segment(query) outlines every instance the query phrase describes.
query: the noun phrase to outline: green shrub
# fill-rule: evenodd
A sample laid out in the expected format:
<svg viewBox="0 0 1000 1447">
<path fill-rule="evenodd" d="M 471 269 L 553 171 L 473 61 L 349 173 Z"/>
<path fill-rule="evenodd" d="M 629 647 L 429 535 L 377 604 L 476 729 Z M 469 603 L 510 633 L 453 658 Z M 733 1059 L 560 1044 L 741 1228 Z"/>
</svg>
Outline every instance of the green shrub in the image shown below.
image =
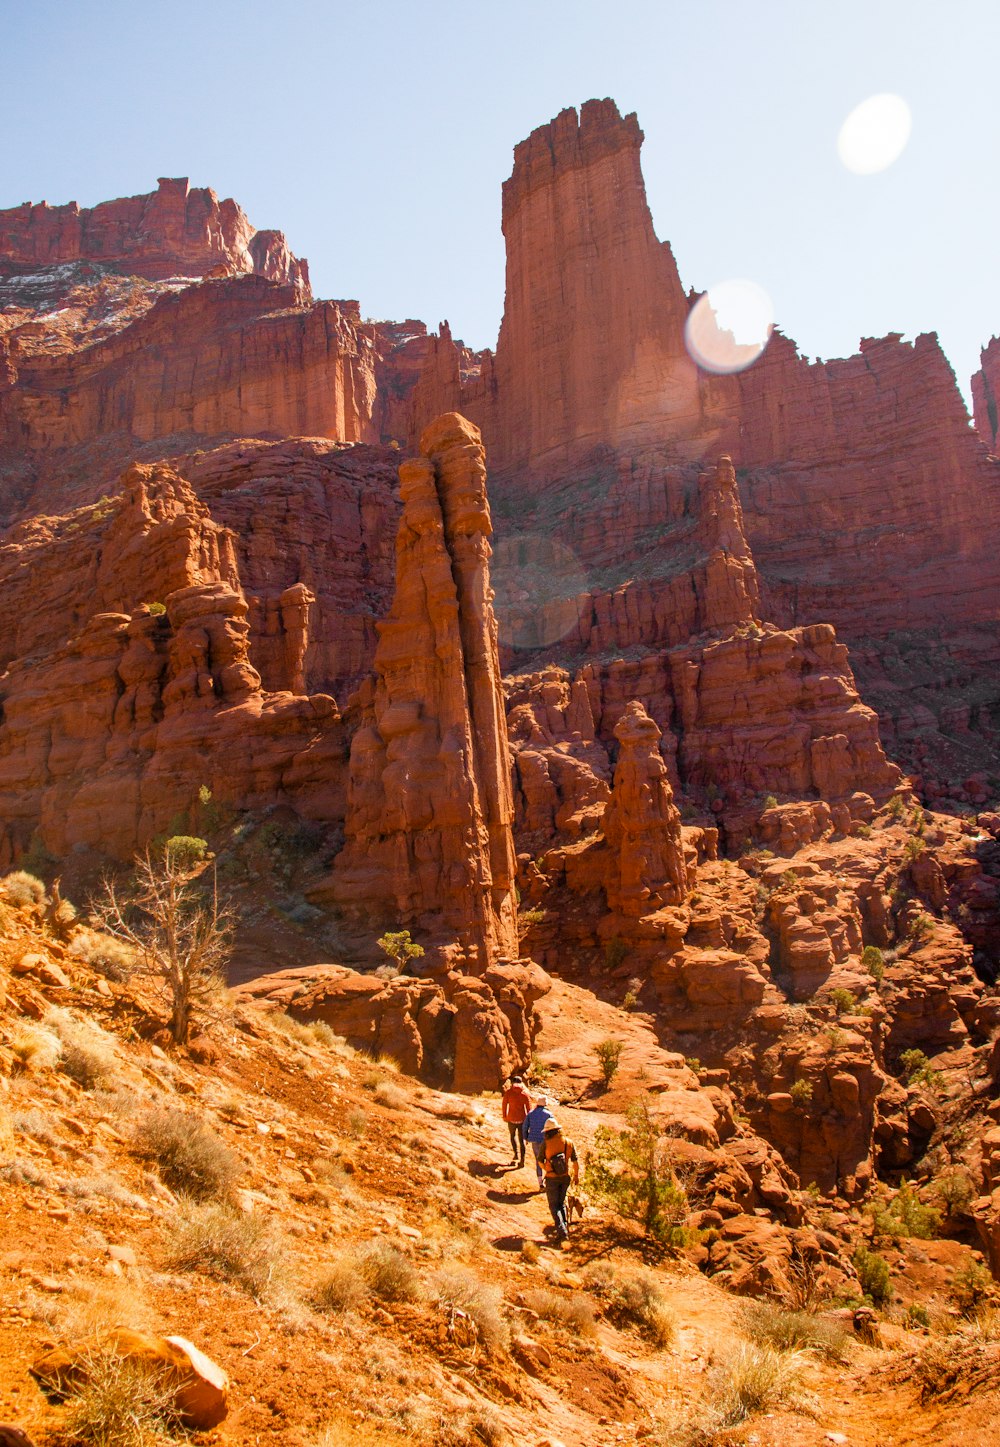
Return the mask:
<svg viewBox="0 0 1000 1447">
<path fill-rule="evenodd" d="M 906 810 L 906 805 L 904 799 L 899 795 L 894 795 L 886 807 L 886 811 L 890 818 L 895 822 L 901 821 L 905 814 Z"/>
<path fill-rule="evenodd" d="M 196 1116 L 175 1107 L 149 1107 L 140 1117 L 135 1128 L 135 1143 L 138 1153 L 155 1163 L 163 1181 L 172 1189 L 195 1200 L 227 1197 L 243 1171 L 241 1160 L 208 1125 Z"/>
<path fill-rule="evenodd" d="M 876 986 L 880 985 L 884 976 L 885 962 L 882 951 L 874 946 L 866 946 L 863 952 L 861 962 L 875 982 Z"/>
<path fill-rule="evenodd" d="M 813 1098 L 813 1085 L 808 1079 L 799 1078 L 791 1086 L 789 1092 L 795 1105 L 802 1108 Z"/>
<path fill-rule="evenodd" d="M 853 1262 L 864 1295 L 877 1305 L 885 1302 L 890 1292 L 890 1271 L 885 1258 L 862 1243 L 857 1248 L 853 1257 Z"/>
<path fill-rule="evenodd" d="M 910 1329 L 930 1327 L 930 1317 L 927 1309 L 918 1303 L 910 1303 L 906 1309 L 906 1324 Z"/>
<path fill-rule="evenodd" d="M 650 1114 L 647 1100 L 643 1097 L 628 1108 L 626 1128 L 619 1131 L 603 1126 L 598 1128 L 586 1168 L 586 1179 L 589 1189 L 625 1216 L 640 1222 L 650 1236 L 666 1244 L 680 1247 L 688 1243 L 689 1235 L 682 1224 L 689 1210 L 686 1193 L 677 1180 L 670 1160 L 668 1143 L 660 1134 Z"/>
<path fill-rule="evenodd" d="M 519 912 L 518 918 L 521 925 L 528 927 L 542 923 L 546 916 L 545 910 L 541 908 L 531 908 Z"/>
<path fill-rule="evenodd" d="M 904 845 L 904 857 L 909 862 L 914 861 L 926 852 L 926 845 L 924 839 L 918 835 L 912 835 L 906 841 Z"/>
<path fill-rule="evenodd" d="M 844 1014 L 852 1014 L 857 1010 L 858 1001 L 854 994 L 849 990 L 843 987 L 838 987 L 829 992 L 828 999 L 838 1017 Z"/>
<path fill-rule="evenodd" d="M 378 939 L 376 943 L 395 963 L 398 967 L 403 968 L 410 960 L 422 957 L 425 952 L 422 946 L 413 942 L 409 930 L 402 930 L 394 932 L 388 932 Z"/>
<path fill-rule="evenodd" d="M 894 1239 L 907 1238 L 929 1239 L 934 1237 L 940 1228 L 941 1218 L 940 1212 L 920 1201 L 916 1191 L 904 1177 L 897 1192 L 888 1205 L 874 1207 L 871 1214 L 877 1234 L 890 1236 Z"/>
<path fill-rule="evenodd" d="M 623 939 L 616 935 L 609 940 L 605 948 L 605 965 L 610 970 L 616 970 L 625 960 L 629 952 L 628 947 Z"/>
<path fill-rule="evenodd" d="M 913 1048 L 902 1052 L 900 1056 L 900 1065 L 905 1080 L 908 1085 L 917 1084 L 925 1084 L 932 1087 L 939 1085 L 941 1078 L 939 1073 L 933 1070 L 925 1053 L 921 1049 Z"/>
<path fill-rule="evenodd" d="M 605 1087 L 609 1087 L 619 1068 L 620 1059 L 624 1046 L 622 1041 L 611 1038 L 607 1038 L 593 1047 L 593 1052 L 598 1058 Z"/>
<path fill-rule="evenodd" d="M 778 798 L 773 794 L 768 794 L 765 799 L 764 804 L 764 811 L 778 807 Z"/>
<path fill-rule="evenodd" d="M 992 1275 L 983 1265 L 971 1259 L 958 1268 L 951 1283 L 951 1294 L 957 1306 L 964 1316 L 971 1318 L 988 1297 L 992 1289 L 993 1283 Z"/>
<path fill-rule="evenodd" d="M 950 1219 L 953 1215 L 964 1213 L 974 1198 L 976 1193 L 971 1179 L 964 1170 L 953 1169 L 942 1173 L 935 1179 L 934 1186 L 937 1194 L 944 1206 L 946 1218 Z"/>
<path fill-rule="evenodd" d="M 207 841 L 198 837 L 178 834 L 166 839 L 164 846 L 164 854 L 170 864 L 181 870 L 191 870 L 205 859 L 208 848 Z"/>
<path fill-rule="evenodd" d="M 934 922 L 931 916 L 924 912 L 920 912 L 912 918 L 907 929 L 907 937 L 917 943 L 921 942 L 927 938 L 932 931 Z"/>
<path fill-rule="evenodd" d="M 167 610 L 165 604 L 159 601 L 153 601 L 145 605 L 150 615 L 157 617 L 165 615 Z"/>
</svg>

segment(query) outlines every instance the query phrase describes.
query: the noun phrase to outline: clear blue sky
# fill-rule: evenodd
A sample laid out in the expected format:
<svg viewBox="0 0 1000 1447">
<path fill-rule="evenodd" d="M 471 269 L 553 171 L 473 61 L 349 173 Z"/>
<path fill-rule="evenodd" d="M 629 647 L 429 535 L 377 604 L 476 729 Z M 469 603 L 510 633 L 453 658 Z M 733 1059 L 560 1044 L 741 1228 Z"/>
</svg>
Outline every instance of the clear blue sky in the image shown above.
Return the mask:
<svg viewBox="0 0 1000 1447">
<path fill-rule="evenodd" d="M 984 341 L 1000 329 L 998 192 L 1000 3 L 990 0 L 657 0 L 293 0 L 263 4 L 245 0 L 1 0 L 0 207 L 30 200 L 94 202 L 153 189 L 157 175 L 182 175 L 240 201 L 257 227 L 280 226 L 296 253 L 309 257 L 316 295 L 359 298 L 364 315 L 449 321 L 475 347 L 494 344 L 504 299 L 500 193 L 515 142 L 567 105 L 607 94 L 638 115 L 646 135 L 642 161 L 657 234 L 672 244 L 685 284 L 703 287 L 731 276 L 751 277 L 772 293 L 778 321 L 808 355 L 845 356 L 864 335 L 937 329 L 964 389 Z M 901 94 L 913 108 L 913 136 L 900 161 L 879 176 L 851 176 L 836 159 L 836 135 L 847 113 L 870 94 L 887 91 Z"/>
</svg>

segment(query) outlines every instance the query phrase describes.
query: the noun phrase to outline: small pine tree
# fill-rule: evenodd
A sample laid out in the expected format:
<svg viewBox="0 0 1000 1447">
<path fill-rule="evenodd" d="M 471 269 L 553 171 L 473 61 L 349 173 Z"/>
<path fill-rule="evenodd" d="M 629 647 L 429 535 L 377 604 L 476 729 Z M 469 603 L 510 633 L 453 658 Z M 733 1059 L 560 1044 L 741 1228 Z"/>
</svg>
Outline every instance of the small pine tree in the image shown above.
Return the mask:
<svg viewBox="0 0 1000 1447">
<path fill-rule="evenodd" d="M 624 1046 L 622 1041 L 611 1038 L 607 1038 L 594 1046 L 593 1050 L 599 1061 L 605 1088 L 609 1087 L 618 1070 L 621 1056 Z"/>
<path fill-rule="evenodd" d="M 650 1113 L 647 1100 L 643 1097 L 628 1108 L 626 1127 L 620 1131 L 601 1126 L 596 1133 L 594 1148 L 587 1161 L 585 1177 L 588 1188 L 624 1216 L 640 1222 L 649 1236 L 667 1245 L 680 1246 L 687 1244 L 689 1234 L 682 1225 L 689 1208 L 686 1193 L 677 1180 L 670 1158 L 668 1143 L 661 1135 Z"/>
<path fill-rule="evenodd" d="M 395 932 L 388 932 L 377 940 L 377 945 L 402 969 L 412 959 L 422 957 L 425 952 L 422 946 L 413 942 L 409 930 L 403 930 Z"/>
</svg>

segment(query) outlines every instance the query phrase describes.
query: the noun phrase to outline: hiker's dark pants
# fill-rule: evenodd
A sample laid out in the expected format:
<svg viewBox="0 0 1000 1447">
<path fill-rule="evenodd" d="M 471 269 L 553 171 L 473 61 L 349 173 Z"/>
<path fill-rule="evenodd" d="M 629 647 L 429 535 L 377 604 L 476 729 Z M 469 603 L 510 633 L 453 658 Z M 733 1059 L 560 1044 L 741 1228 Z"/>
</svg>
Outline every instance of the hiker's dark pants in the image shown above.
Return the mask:
<svg viewBox="0 0 1000 1447">
<path fill-rule="evenodd" d="M 570 1177 L 564 1178 L 546 1179 L 545 1186 L 547 1200 L 553 1221 L 561 1237 L 565 1239 L 569 1234 L 569 1228 L 566 1210 L 566 1200 L 570 1186 Z"/>
<path fill-rule="evenodd" d="M 520 1164 L 524 1165 L 525 1155 L 524 1126 L 522 1122 L 508 1122 L 508 1126 L 512 1151 L 512 1158 L 520 1158 Z"/>
</svg>

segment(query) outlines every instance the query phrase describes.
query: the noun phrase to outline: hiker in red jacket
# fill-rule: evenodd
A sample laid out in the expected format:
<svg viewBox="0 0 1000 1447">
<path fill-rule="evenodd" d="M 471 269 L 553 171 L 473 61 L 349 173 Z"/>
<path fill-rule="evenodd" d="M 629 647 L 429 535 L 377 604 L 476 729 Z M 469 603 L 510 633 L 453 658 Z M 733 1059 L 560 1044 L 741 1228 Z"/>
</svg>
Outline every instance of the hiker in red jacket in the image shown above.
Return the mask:
<svg viewBox="0 0 1000 1447">
<path fill-rule="evenodd" d="M 519 1075 L 514 1075 L 504 1089 L 502 1097 L 502 1116 L 508 1127 L 512 1151 L 511 1165 L 525 1166 L 524 1122 L 532 1104 L 530 1096 Z"/>
</svg>

